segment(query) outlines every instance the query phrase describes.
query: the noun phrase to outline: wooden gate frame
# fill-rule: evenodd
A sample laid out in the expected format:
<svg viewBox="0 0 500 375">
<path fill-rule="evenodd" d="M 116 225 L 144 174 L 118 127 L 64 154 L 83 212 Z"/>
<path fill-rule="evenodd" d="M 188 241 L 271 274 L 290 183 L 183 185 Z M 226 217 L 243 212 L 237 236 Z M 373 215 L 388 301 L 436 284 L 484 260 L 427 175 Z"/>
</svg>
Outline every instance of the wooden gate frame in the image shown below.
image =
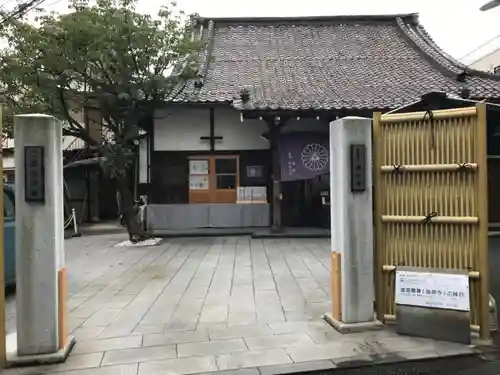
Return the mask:
<svg viewBox="0 0 500 375">
<path fill-rule="evenodd" d="M 468 269 L 471 286 L 471 331 L 479 332 L 480 339 L 486 341 L 490 339 L 489 314 L 488 235 L 487 136 L 486 103 L 482 102 L 473 107 L 420 112 L 389 114 L 374 113 L 373 122 L 374 162 L 374 211 L 375 243 L 374 252 L 375 298 L 377 317 L 381 322 L 387 322 L 395 319 L 394 314 L 388 314 L 388 310 L 394 310 L 389 306 L 394 306 L 394 275 L 397 264 L 385 264 L 384 258 L 385 254 L 383 234 L 384 226 L 390 223 L 414 223 L 418 226 L 422 220 L 435 224 L 430 225 L 449 224 L 459 224 L 472 225 L 476 227 L 474 242 L 477 251 L 471 256 L 478 269 Z M 384 183 L 383 174 L 390 171 L 399 172 L 398 168 L 407 169 L 407 173 L 424 172 L 443 172 L 452 173 L 461 170 L 466 164 L 468 168 L 467 173 L 474 173 L 474 193 L 473 198 L 475 210 L 474 217 L 446 216 L 436 216 L 430 218 L 426 216 L 384 216 L 384 195 L 385 189 L 381 188 Z M 382 165 L 384 152 L 383 126 L 388 124 L 407 123 L 418 123 L 422 126 L 433 126 L 432 121 L 447 120 L 454 125 L 454 121 L 467 121 L 463 118 L 475 119 L 473 148 L 475 160 L 458 160 L 453 164 L 399 165 L 395 160 L 393 165 Z M 392 291 L 387 288 L 387 280 L 391 280 Z M 405 266 L 419 266 L 416 264 L 405 264 Z M 450 259 L 460 253 L 454 252 Z M 387 294 L 393 299 L 388 302 Z M 433 267 L 431 263 L 426 267 Z"/>
</svg>

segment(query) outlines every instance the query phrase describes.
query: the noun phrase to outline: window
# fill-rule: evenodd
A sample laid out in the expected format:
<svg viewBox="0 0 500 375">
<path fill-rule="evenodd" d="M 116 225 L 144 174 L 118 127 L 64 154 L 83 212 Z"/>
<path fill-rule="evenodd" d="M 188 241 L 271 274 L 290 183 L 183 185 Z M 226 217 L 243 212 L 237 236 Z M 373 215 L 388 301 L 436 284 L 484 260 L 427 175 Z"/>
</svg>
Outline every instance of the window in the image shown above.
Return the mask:
<svg viewBox="0 0 500 375">
<path fill-rule="evenodd" d="M 239 177 L 238 156 L 219 156 L 193 157 L 189 159 L 189 199 L 190 203 L 236 203 L 236 190 L 239 184 Z"/>
<path fill-rule="evenodd" d="M 237 158 L 216 158 L 215 161 L 216 188 L 217 189 L 236 189 L 237 185 Z"/>
<path fill-rule="evenodd" d="M 15 216 L 15 208 L 13 200 L 11 196 L 4 191 L 3 195 L 4 205 L 4 218 L 14 218 Z"/>
</svg>

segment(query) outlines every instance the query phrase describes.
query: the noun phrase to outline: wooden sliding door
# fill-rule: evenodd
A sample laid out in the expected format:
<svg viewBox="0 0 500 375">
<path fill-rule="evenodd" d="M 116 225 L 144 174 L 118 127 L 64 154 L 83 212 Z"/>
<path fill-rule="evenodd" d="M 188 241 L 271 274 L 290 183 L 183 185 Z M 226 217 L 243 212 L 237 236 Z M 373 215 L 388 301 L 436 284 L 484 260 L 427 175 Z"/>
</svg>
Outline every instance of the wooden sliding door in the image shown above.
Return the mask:
<svg viewBox="0 0 500 375">
<path fill-rule="evenodd" d="M 189 199 L 190 203 L 235 203 L 237 196 L 237 189 L 239 185 L 239 161 L 238 156 L 232 155 L 226 155 L 222 156 L 195 156 L 189 158 Z"/>
</svg>

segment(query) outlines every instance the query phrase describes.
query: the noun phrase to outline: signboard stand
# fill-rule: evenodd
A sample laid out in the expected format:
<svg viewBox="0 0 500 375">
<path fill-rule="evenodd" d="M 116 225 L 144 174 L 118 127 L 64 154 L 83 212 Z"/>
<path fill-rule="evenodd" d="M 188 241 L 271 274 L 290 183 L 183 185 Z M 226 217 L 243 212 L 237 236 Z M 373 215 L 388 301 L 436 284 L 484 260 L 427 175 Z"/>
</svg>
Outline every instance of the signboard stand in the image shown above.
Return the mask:
<svg viewBox="0 0 500 375">
<path fill-rule="evenodd" d="M 471 340 L 470 323 L 470 306 L 469 277 L 467 271 L 406 267 L 397 267 L 396 272 L 395 292 L 396 312 L 396 330 L 400 334 L 429 338 L 437 340 L 455 342 L 463 344 L 470 344 Z"/>
</svg>

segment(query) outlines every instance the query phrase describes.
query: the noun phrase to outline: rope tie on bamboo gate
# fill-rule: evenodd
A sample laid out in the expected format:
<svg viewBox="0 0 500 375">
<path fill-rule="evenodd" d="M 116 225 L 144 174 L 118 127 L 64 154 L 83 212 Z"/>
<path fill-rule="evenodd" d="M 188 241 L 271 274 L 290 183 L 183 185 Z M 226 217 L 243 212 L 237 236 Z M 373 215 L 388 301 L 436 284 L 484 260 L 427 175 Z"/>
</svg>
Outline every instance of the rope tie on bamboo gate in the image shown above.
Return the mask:
<svg viewBox="0 0 500 375">
<path fill-rule="evenodd" d="M 468 163 L 457 163 L 459 169 L 457 170 L 460 172 L 470 171 L 472 168 L 472 164 Z"/>
<path fill-rule="evenodd" d="M 421 124 L 424 125 L 427 116 L 429 117 L 429 121 L 431 130 L 431 149 L 435 149 L 435 145 L 434 120 L 434 115 L 431 109 L 427 109 L 421 121 Z"/>
<path fill-rule="evenodd" d="M 423 224 L 428 224 L 434 218 L 438 216 L 438 213 L 436 212 L 432 212 L 428 214 L 427 214 L 423 220 Z"/>
<path fill-rule="evenodd" d="M 404 171 L 404 166 L 399 164 L 392 164 L 393 168 L 394 168 L 392 172 L 396 174 L 401 173 L 405 172 Z"/>
</svg>

